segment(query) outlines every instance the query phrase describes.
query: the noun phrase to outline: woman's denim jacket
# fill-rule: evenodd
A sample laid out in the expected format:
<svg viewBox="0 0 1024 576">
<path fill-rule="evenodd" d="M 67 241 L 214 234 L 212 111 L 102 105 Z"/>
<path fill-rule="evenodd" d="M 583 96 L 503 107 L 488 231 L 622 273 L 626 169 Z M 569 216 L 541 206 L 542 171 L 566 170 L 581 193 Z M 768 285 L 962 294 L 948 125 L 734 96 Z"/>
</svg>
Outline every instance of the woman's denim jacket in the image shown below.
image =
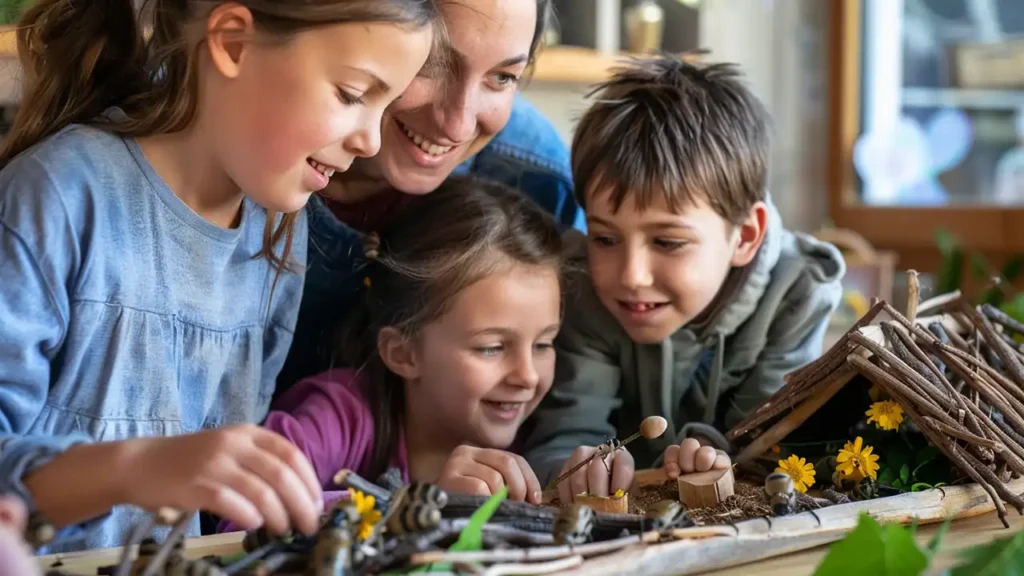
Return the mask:
<svg viewBox="0 0 1024 576">
<path fill-rule="evenodd" d="M 314 195 L 307 206 L 309 228 L 308 267 L 298 322 L 291 350 L 278 382 L 278 393 L 300 379 L 331 367 L 331 348 L 338 325 L 347 313 L 356 305 L 363 286 L 360 270 L 364 263 L 362 251 L 362 234 L 339 221 L 319 197 Z M 567 147 L 553 126 L 533 105 L 517 93 L 509 123 L 486 147 L 455 169 L 455 174 L 469 174 L 501 182 L 522 191 L 551 213 L 564 228 L 581 227 L 581 213 L 574 198 L 569 154 Z"/>
</svg>

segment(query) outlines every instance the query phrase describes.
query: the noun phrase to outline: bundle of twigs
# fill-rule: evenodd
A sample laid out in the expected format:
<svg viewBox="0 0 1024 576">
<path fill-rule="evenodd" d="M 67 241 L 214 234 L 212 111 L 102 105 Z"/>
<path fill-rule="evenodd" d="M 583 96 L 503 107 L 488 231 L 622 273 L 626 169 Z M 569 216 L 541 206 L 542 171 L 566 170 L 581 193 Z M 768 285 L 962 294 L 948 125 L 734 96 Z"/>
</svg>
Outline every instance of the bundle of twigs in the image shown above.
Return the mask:
<svg viewBox="0 0 1024 576">
<path fill-rule="evenodd" d="M 991 305 L 975 306 L 957 293 L 930 300 L 930 307 L 937 315 L 916 319 L 908 318 L 884 302 L 879 302 L 819 360 L 788 376 L 788 384 L 729 434 L 731 440 L 751 432 L 757 436 L 737 459 L 741 461 L 757 457 L 773 444 L 782 439 L 858 373 L 878 386 L 901 406 L 915 426 L 964 474 L 978 483 L 991 496 L 1001 521 L 1007 528 L 1005 501 L 1024 515 L 1024 498 L 1008 489 L 1007 482 L 1024 474 L 1024 355 L 1012 336 L 1024 336 L 1024 326 Z M 761 432 L 756 428 L 791 407 L 793 411 L 767 431 Z M 869 326 L 883 312 L 891 319 Z M 917 306 L 910 306 L 909 315 L 915 315 Z"/>
</svg>

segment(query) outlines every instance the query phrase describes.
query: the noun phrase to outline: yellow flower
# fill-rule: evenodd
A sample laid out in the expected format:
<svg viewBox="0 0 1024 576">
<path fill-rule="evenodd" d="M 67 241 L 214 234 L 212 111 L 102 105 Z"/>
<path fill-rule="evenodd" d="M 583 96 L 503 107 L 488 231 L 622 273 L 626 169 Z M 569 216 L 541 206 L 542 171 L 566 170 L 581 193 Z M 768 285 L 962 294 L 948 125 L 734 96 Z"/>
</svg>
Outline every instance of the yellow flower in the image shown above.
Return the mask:
<svg viewBox="0 0 1024 576">
<path fill-rule="evenodd" d="M 795 455 L 791 455 L 788 459 L 778 461 L 779 467 L 774 471 L 784 473 L 790 476 L 796 490 L 802 493 L 806 493 L 807 489 L 814 484 L 815 480 L 814 476 L 816 472 L 813 465 L 806 462 L 806 458 L 799 458 Z"/>
<path fill-rule="evenodd" d="M 897 430 L 904 419 L 902 406 L 891 400 L 886 400 L 873 403 L 865 415 L 869 416 L 867 423 L 875 422 L 878 428 L 885 430 Z"/>
<path fill-rule="evenodd" d="M 381 520 L 382 514 L 375 507 L 375 498 L 371 495 L 367 495 L 357 490 L 351 490 L 351 498 L 356 507 L 358 513 L 360 517 L 360 522 L 357 533 L 357 538 L 364 540 L 370 536 L 375 525 Z"/>
<path fill-rule="evenodd" d="M 625 493 L 626 492 L 622 489 L 617 489 L 613 496 L 614 499 L 620 499 L 624 497 Z"/>
<path fill-rule="evenodd" d="M 836 469 L 844 476 L 858 482 L 866 477 L 877 479 L 877 472 L 880 466 L 876 461 L 880 458 L 877 454 L 872 454 L 873 448 L 869 446 L 864 446 L 862 438 L 858 436 L 853 443 L 847 442 L 843 449 L 841 449 L 836 459 L 837 465 Z"/>
</svg>

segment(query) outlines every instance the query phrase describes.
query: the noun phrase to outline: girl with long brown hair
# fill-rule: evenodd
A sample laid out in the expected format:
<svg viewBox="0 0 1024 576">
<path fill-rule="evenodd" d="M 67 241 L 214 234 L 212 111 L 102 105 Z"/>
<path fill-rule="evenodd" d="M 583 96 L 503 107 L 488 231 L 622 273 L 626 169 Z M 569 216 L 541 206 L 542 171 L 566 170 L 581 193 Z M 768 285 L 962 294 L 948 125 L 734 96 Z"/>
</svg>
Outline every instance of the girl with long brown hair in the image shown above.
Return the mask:
<svg viewBox="0 0 1024 576">
<path fill-rule="evenodd" d="M 275 532 L 316 530 L 322 490 L 306 458 L 283 438 L 255 426 L 266 414 L 276 378 L 291 342 L 302 287 L 307 237 L 301 207 L 338 172 L 379 149 L 382 111 L 404 90 L 425 63 L 434 39 L 436 10 L 432 0 L 154 0 L 141 11 L 152 18 L 152 35 L 145 38 L 131 0 L 38 0 L 24 13 L 17 36 L 27 84 L 23 102 L 0 157 L 0 459 L 0 493 L 13 493 L 62 530 L 49 552 L 120 544 L 142 512 L 163 506 L 206 510 L 250 528 L 263 524 Z"/>
<path fill-rule="evenodd" d="M 540 503 L 540 484 L 527 462 L 509 451 L 519 428 L 549 390 L 554 376 L 555 357 L 553 346 L 561 318 L 561 237 L 553 218 L 524 194 L 499 184 L 467 177 L 452 177 L 429 195 L 412 198 L 365 249 L 369 262 L 362 271 L 367 286 L 362 307 L 346 327 L 340 350 L 354 369 L 333 369 L 300 381 L 276 402 L 264 425 L 291 440 L 307 455 L 323 488 L 331 489 L 334 474 L 345 467 L 374 479 L 388 468 L 398 467 L 407 480 L 434 483 L 449 491 L 490 494 L 506 484 L 510 498 Z"/>
</svg>

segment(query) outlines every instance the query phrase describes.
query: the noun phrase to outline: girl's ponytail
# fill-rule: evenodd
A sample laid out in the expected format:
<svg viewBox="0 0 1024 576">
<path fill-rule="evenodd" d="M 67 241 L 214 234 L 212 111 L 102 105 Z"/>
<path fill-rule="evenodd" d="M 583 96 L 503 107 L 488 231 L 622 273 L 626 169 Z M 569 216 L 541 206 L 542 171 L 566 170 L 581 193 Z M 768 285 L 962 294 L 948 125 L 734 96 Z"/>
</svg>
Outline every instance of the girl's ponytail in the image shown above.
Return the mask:
<svg viewBox="0 0 1024 576">
<path fill-rule="evenodd" d="M 109 106 L 122 103 L 132 95 L 144 93 L 149 83 L 146 71 L 146 52 L 131 0 L 37 0 L 24 13 L 18 24 L 17 41 L 24 76 L 22 103 L 0 154 L 0 166 L 4 165 L 16 155 L 69 124 L 93 120 Z"/>
</svg>

